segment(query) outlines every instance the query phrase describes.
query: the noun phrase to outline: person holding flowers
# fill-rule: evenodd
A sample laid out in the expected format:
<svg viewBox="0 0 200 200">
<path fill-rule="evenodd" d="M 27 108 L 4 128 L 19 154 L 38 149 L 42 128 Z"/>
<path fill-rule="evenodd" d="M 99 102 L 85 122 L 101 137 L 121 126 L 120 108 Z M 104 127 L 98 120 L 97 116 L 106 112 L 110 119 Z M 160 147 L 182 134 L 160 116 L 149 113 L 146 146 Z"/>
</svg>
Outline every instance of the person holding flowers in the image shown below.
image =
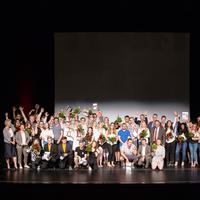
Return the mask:
<svg viewBox="0 0 200 200">
<path fill-rule="evenodd" d="M 157 139 L 156 143 L 157 147 L 153 153 L 152 151 L 152 157 L 153 155 L 152 162 L 152 169 L 154 170 L 158 167 L 159 170 L 162 170 L 164 165 L 165 151 L 164 145 L 163 147 L 161 144 L 161 139 Z"/>
<path fill-rule="evenodd" d="M 175 159 L 175 167 L 179 166 L 178 165 L 179 160 L 180 162 L 180 152 L 182 152 L 182 159 L 181 166 L 183 167 L 185 165 L 186 157 L 187 143 L 187 139 L 186 135 L 188 134 L 188 129 L 186 124 L 185 123 L 181 123 L 179 130 L 179 133 L 177 137 L 176 135 L 177 142 L 176 142 Z"/>
<path fill-rule="evenodd" d="M 189 139 L 188 137 L 189 145 L 190 153 L 191 167 L 195 167 L 197 164 L 197 151 L 199 136 L 199 132 L 197 130 L 197 124 L 193 124 L 193 125 L 190 130 L 189 133 Z"/>
<path fill-rule="evenodd" d="M 150 132 L 145 121 L 142 121 L 140 124 L 140 128 L 138 130 L 138 136 L 139 146 L 141 144 L 141 140 L 144 138 L 145 138 L 147 143 L 149 143 Z"/>
<path fill-rule="evenodd" d="M 166 124 L 165 130 L 166 134 L 166 144 L 165 142 L 166 156 L 167 166 L 169 167 L 174 165 L 175 149 L 176 145 L 175 134 L 173 130 L 173 126 L 172 121 L 168 120 Z"/>
</svg>

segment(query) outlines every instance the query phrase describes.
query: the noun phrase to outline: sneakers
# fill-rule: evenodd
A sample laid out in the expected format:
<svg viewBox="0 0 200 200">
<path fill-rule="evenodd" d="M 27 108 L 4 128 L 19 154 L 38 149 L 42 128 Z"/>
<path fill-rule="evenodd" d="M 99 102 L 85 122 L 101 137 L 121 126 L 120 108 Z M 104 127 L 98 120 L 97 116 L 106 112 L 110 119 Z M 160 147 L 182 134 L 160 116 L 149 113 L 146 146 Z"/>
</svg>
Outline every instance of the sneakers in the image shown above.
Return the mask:
<svg viewBox="0 0 200 200">
<path fill-rule="evenodd" d="M 178 162 L 176 161 L 174 166 L 177 167 L 178 166 Z"/>
<path fill-rule="evenodd" d="M 184 162 L 182 162 L 181 165 L 181 167 L 184 167 Z"/>
<path fill-rule="evenodd" d="M 24 165 L 24 168 L 31 168 L 27 165 Z"/>
<path fill-rule="evenodd" d="M 23 169 L 23 167 L 21 166 L 19 166 L 19 169 Z"/>
<path fill-rule="evenodd" d="M 72 171 L 73 170 L 71 166 L 69 166 L 69 171 Z"/>
<path fill-rule="evenodd" d="M 88 169 L 90 171 L 93 169 L 89 166 Z"/>
</svg>

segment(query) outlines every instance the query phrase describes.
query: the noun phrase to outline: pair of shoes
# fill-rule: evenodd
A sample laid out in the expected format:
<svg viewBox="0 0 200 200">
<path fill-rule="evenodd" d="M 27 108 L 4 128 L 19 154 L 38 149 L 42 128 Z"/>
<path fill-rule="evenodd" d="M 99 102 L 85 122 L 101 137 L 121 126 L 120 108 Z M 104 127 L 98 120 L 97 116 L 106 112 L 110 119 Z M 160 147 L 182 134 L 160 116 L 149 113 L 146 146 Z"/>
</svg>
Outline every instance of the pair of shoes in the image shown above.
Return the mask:
<svg viewBox="0 0 200 200">
<path fill-rule="evenodd" d="M 24 165 L 24 168 L 31 168 L 27 165 Z"/>
</svg>

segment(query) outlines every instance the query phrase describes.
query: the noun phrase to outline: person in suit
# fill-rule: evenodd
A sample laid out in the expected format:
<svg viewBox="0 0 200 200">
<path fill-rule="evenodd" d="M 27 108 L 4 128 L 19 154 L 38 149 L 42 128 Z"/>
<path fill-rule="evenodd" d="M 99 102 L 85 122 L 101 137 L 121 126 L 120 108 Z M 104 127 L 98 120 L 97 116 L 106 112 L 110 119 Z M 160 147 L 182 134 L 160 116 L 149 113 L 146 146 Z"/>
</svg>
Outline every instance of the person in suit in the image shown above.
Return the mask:
<svg viewBox="0 0 200 200">
<path fill-rule="evenodd" d="M 16 134 L 17 151 L 18 156 L 18 160 L 19 168 L 22 169 L 23 169 L 22 164 L 22 155 L 24 158 L 24 167 L 27 168 L 31 168 L 27 165 L 28 159 L 28 154 L 27 149 L 28 151 L 28 146 L 30 139 L 29 133 L 26 130 L 25 132 L 25 128 L 24 124 L 22 124 L 20 125 L 20 129 Z"/>
<path fill-rule="evenodd" d="M 145 166 L 145 168 L 148 168 L 151 160 L 151 149 L 149 145 L 148 145 L 146 140 L 144 137 L 141 142 L 141 145 L 139 145 L 138 152 L 138 165 L 140 166 L 144 165 L 142 166 Z"/>
<path fill-rule="evenodd" d="M 44 147 L 44 151 L 42 156 L 42 160 L 41 167 L 43 169 L 48 168 L 52 168 L 54 167 L 55 169 L 56 163 L 59 157 L 58 156 L 58 152 L 57 145 L 55 144 L 53 144 L 53 141 L 52 137 L 48 136 L 47 141 L 48 142 Z"/>
<path fill-rule="evenodd" d="M 151 130 L 150 137 L 150 144 L 154 143 L 158 140 L 156 139 L 160 139 L 163 145 L 165 145 L 166 137 L 165 129 L 161 126 L 161 124 L 159 120 L 156 120 L 155 123 L 155 127 Z"/>
<path fill-rule="evenodd" d="M 155 128 L 155 124 L 158 119 L 158 116 L 155 112 L 152 117 L 152 121 L 150 123 L 149 121 L 148 127 L 150 131 L 150 132 Z"/>
<path fill-rule="evenodd" d="M 64 169 L 68 166 L 69 166 L 69 170 L 73 170 L 72 169 L 73 156 L 72 147 L 69 141 L 67 141 L 67 137 L 63 136 L 65 137 L 62 137 L 61 142 L 58 146 L 59 163 L 59 167 L 62 169 Z"/>
<path fill-rule="evenodd" d="M 162 170 L 164 165 L 165 151 L 165 150 L 164 146 L 161 145 L 162 143 L 161 139 L 157 139 L 156 141 L 157 147 L 155 151 L 153 152 L 152 153 L 153 158 L 152 159 L 152 169 L 154 170 L 158 167 L 159 170 Z"/>
</svg>

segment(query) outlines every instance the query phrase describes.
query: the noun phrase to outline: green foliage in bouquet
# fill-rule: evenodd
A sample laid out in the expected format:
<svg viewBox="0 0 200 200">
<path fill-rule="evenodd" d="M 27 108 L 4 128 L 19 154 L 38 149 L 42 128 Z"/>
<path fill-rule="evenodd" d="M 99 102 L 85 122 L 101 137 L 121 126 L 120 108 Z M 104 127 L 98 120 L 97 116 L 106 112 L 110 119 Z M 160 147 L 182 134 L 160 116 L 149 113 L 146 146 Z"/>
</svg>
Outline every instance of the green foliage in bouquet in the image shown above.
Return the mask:
<svg viewBox="0 0 200 200">
<path fill-rule="evenodd" d="M 116 142 L 116 136 L 111 136 L 113 137 L 108 137 L 109 141 L 113 142 L 112 143 Z"/>
<path fill-rule="evenodd" d="M 76 115 L 80 114 L 81 110 L 80 111 L 80 107 L 77 107 L 73 109 L 70 115 L 72 117 L 70 118 L 75 118 Z"/>
<path fill-rule="evenodd" d="M 116 121 L 115 119 L 115 122 L 120 123 L 122 122 L 122 118 L 121 117 L 120 118 L 118 114 Z"/>
<path fill-rule="evenodd" d="M 84 130 L 81 124 L 79 124 L 78 127 L 78 131 L 82 134 L 84 134 Z"/>
<path fill-rule="evenodd" d="M 105 135 L 101 134 L 99 137 L 99 140 L 102 140 L 103 144 L 106 140 L 106 139 Z"/>
<path fill-rule="evenodd" d="M 30 137 L 32 133 L 32 131 L 30 128 L 26 128 L 25 130 L 29 135 Z"/>
<path fill-rule="evenodd" d="M 177 138 L 177 142 L 181 144 L 181 143 L 185 142 L 186 139 L 181 135 L 180 134 Z"/>
<path fill-rule="evenodd" d="M 108 128 L 104 123 L 103 127 L 107 132 Z"/>
<path fill-rule="evenodd" d="M 88 111 L 88 115 L 93 115 L 94 114 L 92 110 L 90 108 Z"/>
<path fill-rule="evenodd" d="M 80 107 L 75 107 L 77 108 L 74 108 L 72 112 L 75 114 L 80 114 L 81 110 L 80 111 Z"/>
<path fill-rule="evenodd" d="M 156 143 L 152 143 L 151 147 L 152 151 L 156 151 L 157 147 L 157 144 Z"/>
<path fill-rule="evenodd" d="M 86 146 L 86 151 L 88 155 L 91 151 L 92 153 L 92 146 L 93 145 L 89 144 Z"/>
<path fill-rule="evenodd" d="M 140 138 L 145 138 L 148 134 L 146 130 L 143 130 L 140 134 Z"/>
<path fill-rule="evenodd" d="M 193 133 L 192 132 L 188 132 L 187 131 L 186 136 L 188 139 L 194 137 Z"/>
<path fill-rule="evenodd" d="M 58 116 L 60 117 L 58 118 L 64 118 L 65 116 L 64 112 L 62 111 L 61 111 Z"/>
</svg>

